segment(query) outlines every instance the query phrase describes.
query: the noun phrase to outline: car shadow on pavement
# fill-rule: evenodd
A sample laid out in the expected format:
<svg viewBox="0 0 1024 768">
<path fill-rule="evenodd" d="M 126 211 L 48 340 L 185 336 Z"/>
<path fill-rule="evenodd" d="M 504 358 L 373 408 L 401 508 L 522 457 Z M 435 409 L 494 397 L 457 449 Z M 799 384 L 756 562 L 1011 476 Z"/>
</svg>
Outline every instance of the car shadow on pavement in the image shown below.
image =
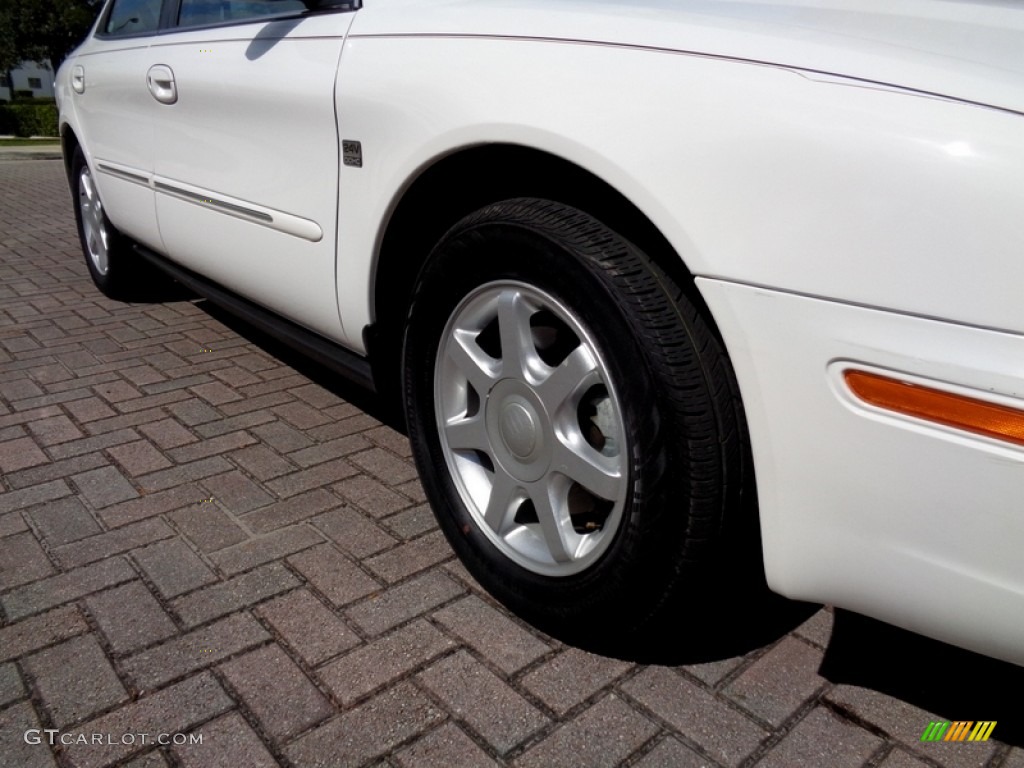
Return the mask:
<svg viewBox="0 0 1024 768">
<path fill-rule="evenodd" d="M 406 431 L 404 419 L 395 407 L 386 405 L 377 395 L 346 379 L 336 372 L 305 355 L 210 301 L 204 299 L 196 302 L 197 307 L 241 337 L 258 347 L 269 355 L 285 364 L 317 385 L 336 395 L 378 421 L 404 435 Z"/>
<path fill-rule="evenodd" d="M 1014 746 L 1024 747 L 1024 718 L 1019 697 L 1024 689 L 1024 668 L 967 651 L 849 611 L 837 609 L 830 643 L 827 648 L 819 673 L 829 681 L 873 689 L 949 720 L 998 721 L 992 739 Z"/>
</svg>

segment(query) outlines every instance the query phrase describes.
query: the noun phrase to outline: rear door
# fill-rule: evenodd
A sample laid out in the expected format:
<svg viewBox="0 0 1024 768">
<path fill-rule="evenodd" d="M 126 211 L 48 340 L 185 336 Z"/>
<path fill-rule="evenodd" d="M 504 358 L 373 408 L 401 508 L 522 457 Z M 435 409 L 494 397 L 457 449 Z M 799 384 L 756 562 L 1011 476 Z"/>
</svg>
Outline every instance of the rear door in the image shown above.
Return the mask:
<svg viewBox="0 0 1024 768">
<path fill-rule="evenodd" d="M 335 290 L 335 245 L 340 158 L 334 92 L 343 42 L 354 14 L 343 9 L 309 14 L 301 0 L 181 0 L 173 27 L 151 43 L 150 66 L 157 68 L 165 90 L 152 94 L 159 107 L 154 124 L 154 184 L 158 219 L 167 254 L 175 261 L 307 327 L 336 338 L 341 330 Z"/>
<path fill-rule="evenodd" d="M 81 145 L 89 151 L 88 160 L 107 214 L 119 230 L 157 250 L 161 249 L 153 193 L 150 183 L 154 160 L 153 120 L 157 109 L 145 86 L 150 57 L 149 46 L 159 26 L 162 0 L 113 0 L 100 20 L 93 37 L 80 49 L 72 63 L 71 94 L 81 132 Z"/>
</svg>

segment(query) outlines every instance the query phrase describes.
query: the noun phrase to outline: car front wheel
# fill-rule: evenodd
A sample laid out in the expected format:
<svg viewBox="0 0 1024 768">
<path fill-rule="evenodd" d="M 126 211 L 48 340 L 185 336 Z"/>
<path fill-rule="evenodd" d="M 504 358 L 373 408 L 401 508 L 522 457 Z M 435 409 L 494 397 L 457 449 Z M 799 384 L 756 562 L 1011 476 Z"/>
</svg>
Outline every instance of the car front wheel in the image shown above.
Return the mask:
<svg viewBox="0 0 1024 768">
<path fill-rule="evenodd" d="M 697 588 L 708 565 L 718 559 L 731 516 L 738 511 L 747 480 L 742 415 L 729 362 L 700 312 L 664 272 L 633 245 L 585 213 L 557 203 L 520 198 L 491 205 L 460 221 L 437 245 L 421 275 L 408 321 L 404 357 L 407 421 L 420 474 L 443 531 L 471 573 L 511 609 L 554 634 L 595 645 L 595 634 L 611 639 L 640 628 L 671 607 L 680 591 Z"/>
</svg>

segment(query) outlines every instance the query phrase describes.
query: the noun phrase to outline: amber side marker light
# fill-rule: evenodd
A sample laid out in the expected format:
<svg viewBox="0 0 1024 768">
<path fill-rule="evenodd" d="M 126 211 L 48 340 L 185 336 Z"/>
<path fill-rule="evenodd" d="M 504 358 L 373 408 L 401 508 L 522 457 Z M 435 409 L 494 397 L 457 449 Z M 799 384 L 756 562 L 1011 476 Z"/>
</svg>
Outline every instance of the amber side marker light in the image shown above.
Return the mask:
<svg viewBox="0 0 1024 768">
<path fill-rule="evenodd" d="M 843 374 L 848 387 L 858 398 L 874 406 L 1024 446 L 1024 411 L 863 371 L 847 370 Z"/>
</svg>

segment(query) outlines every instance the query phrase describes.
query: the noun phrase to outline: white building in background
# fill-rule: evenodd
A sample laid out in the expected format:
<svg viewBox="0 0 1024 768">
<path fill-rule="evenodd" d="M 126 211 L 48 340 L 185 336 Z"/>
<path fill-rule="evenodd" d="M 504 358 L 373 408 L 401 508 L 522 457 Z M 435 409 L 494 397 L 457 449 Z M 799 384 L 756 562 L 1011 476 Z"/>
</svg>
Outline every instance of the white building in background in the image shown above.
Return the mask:
<svg viewBox="0 0 1024 768">
<path fill-rule="evenodd" d="M 9 74 L 13 82 L 13 91 L 31 91 L 34 98 L 54 98 L 54 92 L 53 85 L 54 73 L 48 61 L 40 62 L 34 62 L 26 61 L 9 73 L 0 71 L 0 100 L 10 101 L 12 96 L 12 83 L 7 81 Z"/>
</svg>

